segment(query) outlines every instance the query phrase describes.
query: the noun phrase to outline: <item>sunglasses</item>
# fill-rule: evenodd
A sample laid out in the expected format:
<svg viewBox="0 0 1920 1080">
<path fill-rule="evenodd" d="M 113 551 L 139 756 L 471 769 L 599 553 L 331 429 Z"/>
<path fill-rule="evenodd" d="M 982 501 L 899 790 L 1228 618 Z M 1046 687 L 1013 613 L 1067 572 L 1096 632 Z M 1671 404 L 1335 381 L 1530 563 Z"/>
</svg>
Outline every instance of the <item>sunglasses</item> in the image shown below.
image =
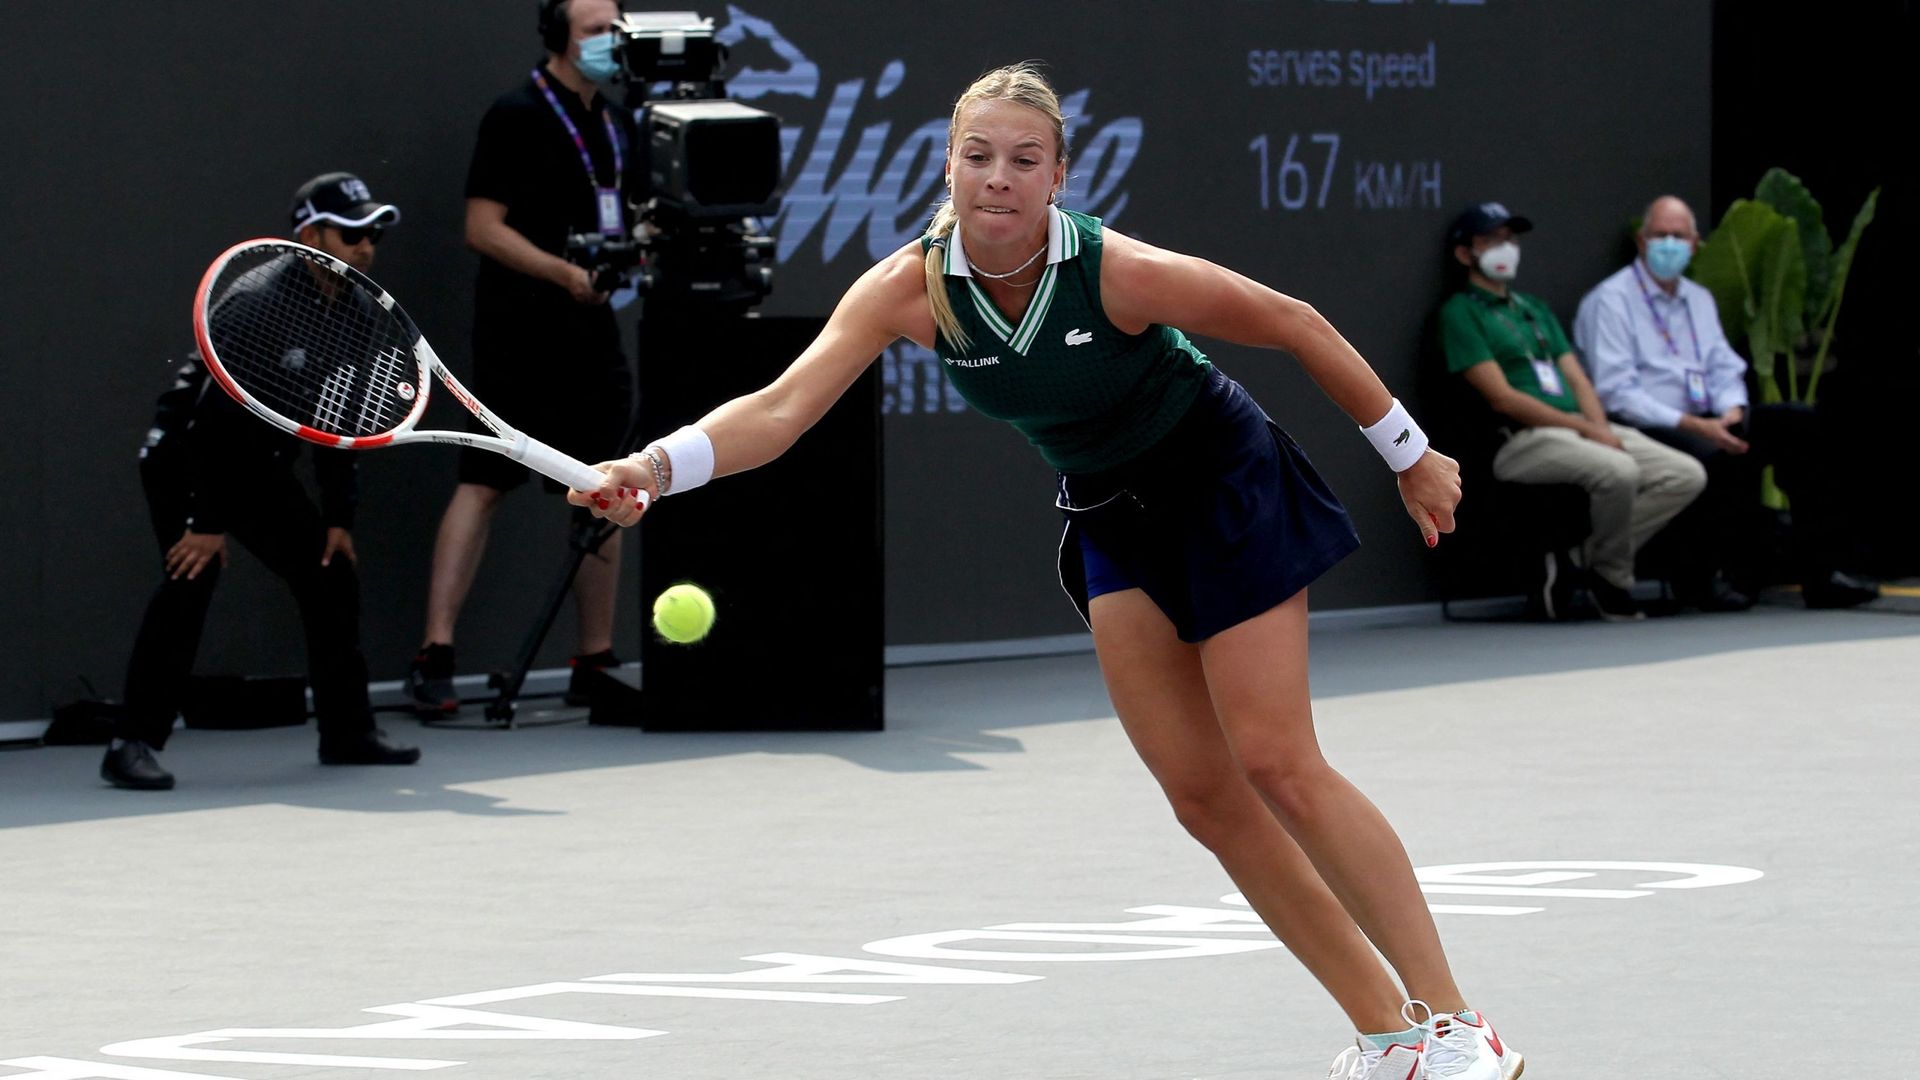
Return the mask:
<svg viewBox="0 0 1920 1080">
<path fill-rule="evenodd" d="M 349 246 L 355 246 L 365 240 L 378 244 L 384 235 L 385 227 L 378 225 L 357 227 L 334 227 L 335 232 L 343 243 Z"/>
</svg>

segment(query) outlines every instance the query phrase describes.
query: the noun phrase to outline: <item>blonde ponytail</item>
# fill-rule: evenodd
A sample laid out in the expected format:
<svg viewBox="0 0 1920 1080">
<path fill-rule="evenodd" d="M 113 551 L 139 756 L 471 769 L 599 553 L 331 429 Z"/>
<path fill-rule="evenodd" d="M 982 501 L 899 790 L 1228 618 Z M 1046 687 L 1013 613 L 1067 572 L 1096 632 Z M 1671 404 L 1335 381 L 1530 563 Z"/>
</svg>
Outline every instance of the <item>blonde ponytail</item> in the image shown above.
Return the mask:
<svg viewBox="0 0 1920 1080">
<path fill-rule="evenodd" d="M 928 234 L 943 242 L 928 246 L 925 262 L 926 287 L 932 313 L 939 333 L 957 348 L 964 349 L 971 343 L 955 312 L 945 285 L 944 267 L 946 256 L 945 243 L 950 243 L 957 226 L 957 214 L 949 198 L 940 205 L 928 230 Z"/>
</svg>

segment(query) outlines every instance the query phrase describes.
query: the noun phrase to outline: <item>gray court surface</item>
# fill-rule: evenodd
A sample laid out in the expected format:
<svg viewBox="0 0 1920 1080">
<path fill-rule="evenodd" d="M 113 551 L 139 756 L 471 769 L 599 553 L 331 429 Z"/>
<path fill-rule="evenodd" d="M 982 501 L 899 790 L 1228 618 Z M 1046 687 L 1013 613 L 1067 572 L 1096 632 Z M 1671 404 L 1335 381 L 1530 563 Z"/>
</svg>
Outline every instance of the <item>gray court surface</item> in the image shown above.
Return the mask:
<svg viewBox="0 0 1920 1080">
<path fill-rule="evenodd" d="M 1349 1033 L 1323 993 L 1231 897 L 1226 876 L 1176 825 L 1110 714 L 1091 655 L 893 669 L 885 734 L 664 735 L 570 723 L 511 731 L 425 729 L 395 717 L 386 726 L 427 753 L 416 769 L 321 769 L 310 730 L 180 733 L 164 759 L 183 785 L 169 795 L 117 792 L 97 782 L 94 747 L 0 753 L 0 1077 L 378 1077 L 423 1070 L 453 1080 L 588 1078 L 835 1080 L 1319 1078 Z M 1920 617 L 1765 607 L 1740 615 L 1677 617 L 1639 625 L 1409 624 L 1315 631 L 1313 674 L 1325 750 L 1393 819 L 1423 874 L 1462 986 L 1529 1059 L 1529 1079 L 1904 1077 L 1904 1014 L 1920 964 L 1914 895 L 1920 846 Z"/>
</svg>

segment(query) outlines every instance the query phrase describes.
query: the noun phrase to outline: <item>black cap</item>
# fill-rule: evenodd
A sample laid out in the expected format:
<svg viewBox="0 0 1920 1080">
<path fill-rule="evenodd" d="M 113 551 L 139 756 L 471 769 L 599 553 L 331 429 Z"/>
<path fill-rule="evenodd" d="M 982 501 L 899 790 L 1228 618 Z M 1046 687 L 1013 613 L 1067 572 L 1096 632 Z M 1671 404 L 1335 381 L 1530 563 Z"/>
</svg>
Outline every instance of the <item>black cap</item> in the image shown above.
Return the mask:
<svg viewBox="0 0 1920 1080">
<path fill-rule="evenodd" d="M 1516 233 L 1524 233 L 1531 230 L 1532 224 L 1529 219 L 1512 214 L 1504 204 L 1497 202 L 1482 202 L 1469 207 L 1456 218 L 1447 233 L 1447 246 L 1449 250 L 1457 246 L 1469 244 L 1474 237 L 1490 233 L 1504 225 Z"/>
<path fill-rule="evenodd" d="M 346 172 L 333 172 L 317 176 L 303 184 L 296 193 L 290 214 L 293 227 L 297 230 L 308 223 L 325 222 L 342 227 L 360 227 L 376 223 L 385 225 L 396 223 L 401 219 L 397 207 L 374 200 L 366 184 L 358 177 Z"/>
</svg>

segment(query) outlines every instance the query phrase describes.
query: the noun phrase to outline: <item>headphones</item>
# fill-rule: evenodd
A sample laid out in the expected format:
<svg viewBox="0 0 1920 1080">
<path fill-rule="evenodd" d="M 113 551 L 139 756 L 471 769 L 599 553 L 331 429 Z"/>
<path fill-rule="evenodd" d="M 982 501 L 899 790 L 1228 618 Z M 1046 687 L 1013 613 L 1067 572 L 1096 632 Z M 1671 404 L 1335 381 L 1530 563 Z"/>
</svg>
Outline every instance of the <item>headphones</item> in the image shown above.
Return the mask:
<svg viewBox="0 0 1920 1080">
<path fill-rule="evenodd" d="M 538 12 L 538 30 L 542 43 L 549 52 L 559 55 L 566 55 L 571 43 L 571 31 L 568 0 L 540 0 Z"/>
</svg>

